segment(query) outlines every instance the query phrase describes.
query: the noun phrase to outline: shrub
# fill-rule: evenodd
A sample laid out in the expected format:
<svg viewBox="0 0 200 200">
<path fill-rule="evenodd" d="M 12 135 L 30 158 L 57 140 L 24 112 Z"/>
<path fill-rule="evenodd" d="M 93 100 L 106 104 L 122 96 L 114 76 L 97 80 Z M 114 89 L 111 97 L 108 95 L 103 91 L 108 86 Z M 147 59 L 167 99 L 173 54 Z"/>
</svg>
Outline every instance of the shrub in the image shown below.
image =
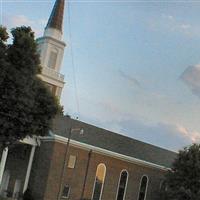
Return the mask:
<svg viewBox="0 0 200 200">
<path fill-rule="evenodd" d="M 33 198 L 31 190 L 28 188 L 25 192 L 23 196 L 23 200 L 34 200 L 34 198 Z"/>
</svg>

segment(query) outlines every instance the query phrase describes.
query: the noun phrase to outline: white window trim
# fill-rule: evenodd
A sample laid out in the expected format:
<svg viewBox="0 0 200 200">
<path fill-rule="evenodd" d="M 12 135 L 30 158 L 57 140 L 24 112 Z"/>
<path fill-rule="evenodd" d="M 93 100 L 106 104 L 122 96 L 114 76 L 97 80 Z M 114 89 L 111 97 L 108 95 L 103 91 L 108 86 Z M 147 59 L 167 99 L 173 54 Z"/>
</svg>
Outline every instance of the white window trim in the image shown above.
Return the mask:
<svg viewBox="0 0 200 200">
<path fill-rule="evenodd" d="M 144 174 L 141 178 L 140 181 L 138 195 L 137 200 L 139 200 L 139 197 L 141 185 L 143 177 L 147 176 L 145 177 L 147 177 L 147 181 L 145 193 L 144 200 L 146 200 L 147 192 L 148 191 L 149 179 L 148 175 Z"/>
<path fill-rule="evenodd" d="M 159 190 L 161 190 L 162 186 L 162 185 L 164 182 L 164 180 L 162 180 L 160 181 Z"/>
<path fill-rule="evenodd" d="M 58 60 L 59 50 L 56 48 L 51 48 L 49 51 L 48 55 L 48 59 L 47 64 L 48 68 L 55 70 L 57 66 Z M 52 52 L 56 53 L 56 57 L 55 66 L 49 66 L 49 61 L 51 56 L 51 52 Z"/>
<path fill-rule="evenodd" d="M 76 164 L 77 160 L 77 156 L 75 155 L 71 155 L 73 154 L 69 155 L 68 162 L 67 163 L 67 167 L 70 169 L 75 169 Z M 74 163 L 72 168 L 69 164 L 71 156 L 72 157 L 73 157 L 75 158 Z"/>
<path fill-rule="evenodd" d="M 64 199 L 68 199 L 70 195 L 71 189 L 71 187 L 70 186 L 66 184 L 66 185 L 63 186 L 65 187 L 69 187 L 68 196 L 67 197 L 62 195 L 61 198 Z M 64 189 L 64 188 L 63 187 L 63 189 Z M 62 192 L 63 192 L 63 191 L 62 190 Z"/>
<path fill-rule="evenodd" d="M 125 186 L 123 200 L 124 200 L 126 196 L 126 192 L 129 178 L 129 173 L 126 169 L 122 169 L 124 170 L 121 170 L 118 182 L 117 193 L 116 194 L 116 198 L 115 199 L 117 200 L 119 190 L 119 186 L 121 178 L 122 172 L 126 171 L 127 175 L 126 184 Z"/>
<path fill-rule="evenodd" d="M 102 195 L 104 187 L 105 180 L 106 176 L 107 169 L 105 164 L 103 163 L 99 163 L 96 168 L 96 170 L 94 182 L 93 187 L 92 200 L 93 200 L 94 192 L 95 191 L 96 177 L 97 170 L 100 164 L 101 166 L 101 164 L 105 167 L 105 171 L 103 179 L 101 191 L 100 195 L 99 200 L 101 200 Z"/>
</svg>

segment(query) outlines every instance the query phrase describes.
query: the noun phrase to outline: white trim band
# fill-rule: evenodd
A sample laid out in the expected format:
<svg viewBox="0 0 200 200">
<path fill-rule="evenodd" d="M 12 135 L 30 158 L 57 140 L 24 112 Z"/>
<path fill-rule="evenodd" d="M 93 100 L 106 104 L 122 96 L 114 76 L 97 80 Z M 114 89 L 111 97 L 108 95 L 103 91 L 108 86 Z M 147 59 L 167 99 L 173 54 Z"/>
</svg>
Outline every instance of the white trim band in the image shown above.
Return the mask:
<svg viewBox="0 0 200 200">
<path fill-rule="evenodd" d="M 141 165 L 152 168 L 155 168 L 160 170 L 167 171 L 171 169 L 164 166 L 156 164 L 142 160 L 129 156 L 128 156 L 111 151 L 91 145 L 84 143 L 79 142 L 71 139 L 70 141 L 70 145 L 78 147 L 84 149 L 91 150 L 94 152 L 106 155 L 106 156 L 110 156 L 124 161 L 136 164 Z M 46 141 L 55 141 L 53 140 L 66 144 L 68 139 L 68 138 L 62 136 L 56 135 L 53 136 L 41 137 L 40 138 L 41 140 Z"/>
</svg>

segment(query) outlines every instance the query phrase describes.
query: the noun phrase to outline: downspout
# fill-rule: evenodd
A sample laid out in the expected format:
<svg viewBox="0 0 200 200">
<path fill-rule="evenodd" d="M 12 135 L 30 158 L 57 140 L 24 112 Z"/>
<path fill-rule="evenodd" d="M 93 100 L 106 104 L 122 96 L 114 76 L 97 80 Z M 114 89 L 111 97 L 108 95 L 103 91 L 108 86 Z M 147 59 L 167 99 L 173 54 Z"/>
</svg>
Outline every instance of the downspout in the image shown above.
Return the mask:
<svg viewBox="0 0 200 200">
<path fill-rule="evenodd" d="M 86 185 L 87 179 L 89 168 L 91 158 L 92 150 L 90 150 L 88 154 L 88 159 L 86 169 L 84 180 L 82 191 L 80 200 L 83 200 L 84 196 L 85 189 Z"/>
</svg>

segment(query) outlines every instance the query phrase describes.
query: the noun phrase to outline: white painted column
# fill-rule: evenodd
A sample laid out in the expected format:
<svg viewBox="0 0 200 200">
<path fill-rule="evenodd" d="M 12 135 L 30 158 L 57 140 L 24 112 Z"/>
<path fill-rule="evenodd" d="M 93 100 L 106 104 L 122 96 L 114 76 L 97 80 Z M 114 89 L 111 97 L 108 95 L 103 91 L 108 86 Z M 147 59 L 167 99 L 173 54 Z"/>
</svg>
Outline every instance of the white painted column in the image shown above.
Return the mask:
<svg viewBox="0 0 200 200">
<path fill-rule="evenodd" d="M 8 152 L 8 147 L 7 147 L 3 149 L 3 151 L 1 159 L 0 168 L 0 184 L 1 186 L 4 171 L 6 163 Z"/>
<path fill-rule="evenodd" d="M 35 152 L 36 146 L 32 146 L 31 153 L 30 154 L 29 161 L 26 174 L 24 185 L 23 189 L 23 193 L 26 191 L 28 186 L 30 175 L 31 170 L 34 156 Z"/>
</svg>

